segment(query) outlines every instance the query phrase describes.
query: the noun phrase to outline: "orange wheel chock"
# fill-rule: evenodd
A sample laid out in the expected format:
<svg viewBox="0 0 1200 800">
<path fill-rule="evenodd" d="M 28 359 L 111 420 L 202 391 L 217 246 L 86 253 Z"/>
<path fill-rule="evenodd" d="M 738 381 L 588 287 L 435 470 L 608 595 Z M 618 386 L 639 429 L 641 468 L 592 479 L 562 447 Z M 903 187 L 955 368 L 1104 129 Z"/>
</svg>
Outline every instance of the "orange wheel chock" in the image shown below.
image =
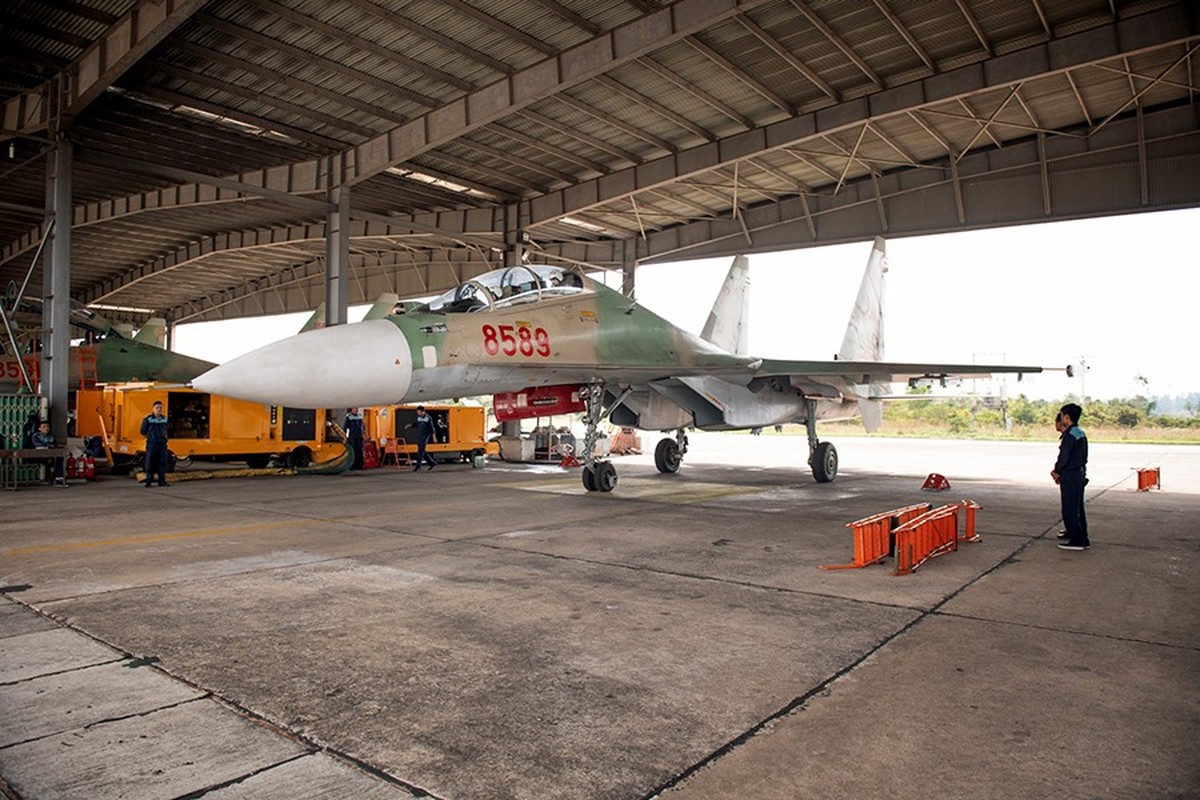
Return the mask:
<svg viewBox="0 0 1200 800">
<path fill-rule="evenodd" d="M 1148 491 L 1153 488 L 1161 489 L 1160 471 L 1157 466 L 1152 468 L 1135 468 L 1137 473 L 1137 491 L 1141 492 Z"/>
<path fill-rule="evenodd" d="M 854 560 L 847 564 L 820 565 L 822 570 L 833 570 L 862 568 L 881 561 L 893 552 L 893 529 L 930 510 L 930 503 L 921 503 L 881 513 L 846 524 L 853 531 Z"/>
<path fill-rule="evenodd" d="M 947 478 L 939 473 L 930 473 L 921 488 L 924 490 L 938 491 L 949 490 L 951 487 Z"/>
</svg>

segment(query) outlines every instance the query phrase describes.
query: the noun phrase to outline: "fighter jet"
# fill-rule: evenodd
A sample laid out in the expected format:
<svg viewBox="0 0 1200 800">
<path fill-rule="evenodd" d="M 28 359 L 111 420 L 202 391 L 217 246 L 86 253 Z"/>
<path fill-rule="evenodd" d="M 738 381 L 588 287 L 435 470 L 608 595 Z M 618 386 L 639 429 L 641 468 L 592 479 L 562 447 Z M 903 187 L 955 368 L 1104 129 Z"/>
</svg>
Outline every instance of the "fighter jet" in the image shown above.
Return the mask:
<svg viewBox="0 0 1200 800">
<path fill-rule="evenodd" d="M 818 482 L 832 482 L 839 468 L 834 444 L 818 440 L 816 422 L 862 415 L 869 432 L 882 422 L 881 398 L 890 395 L 889 383 L 1043 371 L 1035 366 L 883 362 L 883 286 L 887 267 L 884 241 L 876 238 L 840 350 L 832 361 L 784 361 L 759 358 L 746 354 L 747 261 L 736 257 L 700 336 L 682 330 L 637 303 L 572 268 L 531 264 L 498 269 L 468 280 L 429 303 L 403 303 L 387 318 L 305 332 L 236 358 L 192 380 L 196 389 L 248 400 L 306 408 L 369 406 L 494 394 L 498 405 L 544 415 L 545 409 L 521 398 L 558 389 L 568 410 L 576 397 L 588 431 L 581 449 L 583 486 L 589 491 L 611 492 L 617 483 L 616 467 L 594 455 L 599 423 L 606 417 L 616 424 L 676 434 L 657 443 L 655 463 L 660 472 L 676 473 L 687 450 L 686 429 L 719 430 L 750 429 L 792 423 L 806 424 L 811 472 Z"/>
<path fill-rule="evenodd" d="M 173 352 L 156 343 L 160 337 L 160 328 L 152 321 L 134 336 L 123 333 L 114 327 L 108 326 L 94 330 L 92 342 L 70 347 L 68 385 L 72 391 L 85 384 L 133 381 L 156 381 L 183 383 L 214 367 L 214 363 Z M 9 393 L 29 389 L 30 384 L 36 387 L 38 380 L 39 357 L 37 353 L 14 353 L 11 342 L 7 348 L 0 344 L 0 393 Z"/>
</svg>

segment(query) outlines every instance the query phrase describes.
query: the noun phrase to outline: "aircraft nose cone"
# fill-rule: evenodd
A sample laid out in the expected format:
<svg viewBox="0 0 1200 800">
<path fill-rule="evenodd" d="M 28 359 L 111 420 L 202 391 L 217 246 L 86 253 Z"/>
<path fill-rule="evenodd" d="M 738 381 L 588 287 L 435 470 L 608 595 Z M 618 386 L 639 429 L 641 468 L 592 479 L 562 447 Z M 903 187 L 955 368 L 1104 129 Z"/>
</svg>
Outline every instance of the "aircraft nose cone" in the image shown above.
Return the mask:
<svg viewBox="0 0 1200 800">
<path fill-rule="evenodd" d="M 267 404 L 303 408 L 333 408 L 392 404 L 401 401 L 411 382 L 412 364 L 408 342 L 402 331 L 385 318 L 306 332 L 265 346 L 216 367 L 193 379 L 191 387 L 204 392 Z"/>
</svg>

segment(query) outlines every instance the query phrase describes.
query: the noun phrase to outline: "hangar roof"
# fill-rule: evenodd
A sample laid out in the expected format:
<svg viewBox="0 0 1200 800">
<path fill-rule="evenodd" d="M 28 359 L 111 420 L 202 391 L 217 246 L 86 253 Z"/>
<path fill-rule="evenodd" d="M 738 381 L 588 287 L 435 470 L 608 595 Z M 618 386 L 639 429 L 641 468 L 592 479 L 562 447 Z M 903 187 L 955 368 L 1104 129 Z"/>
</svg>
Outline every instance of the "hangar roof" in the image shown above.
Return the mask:
<svg viewBox="0 0 1200 800">
<path fill-rule="evenodd" d="M 1200 130 L 1196 69 L 1200 29 L 1193 4 L 1176 0 L 862 0 L 54 0 L 12 0 L 0 14 L 0 102 L 4 103 L 0 197 L 0 287 L 25 280 L 45 232 L 46 174 L 61 136 L 73 144 L 72 298 L 78 302 L 145 309 L 178 322 L 310 309 L 321 300 L 327 219 L 338 187 L 350 197 L 352 302 L 368 301 L 385 289 L 407 296 L 429 294 L 497 265 L 505 248 L 524 246 L 533 260 L 579 261 L 603 267 L 1021 222 L 1200 204 Z"/>
</svg>

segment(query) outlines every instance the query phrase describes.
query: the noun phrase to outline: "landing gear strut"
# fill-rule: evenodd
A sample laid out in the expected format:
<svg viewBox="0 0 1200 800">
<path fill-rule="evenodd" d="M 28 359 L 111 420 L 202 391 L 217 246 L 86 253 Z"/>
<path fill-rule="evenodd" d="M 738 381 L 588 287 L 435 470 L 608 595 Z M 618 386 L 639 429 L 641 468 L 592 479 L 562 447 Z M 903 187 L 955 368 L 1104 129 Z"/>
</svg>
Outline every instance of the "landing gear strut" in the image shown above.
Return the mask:
<svg viewBox="0 0 1200 800">
<path fill-rule="evenodd" d="M 683 455 L 688 451 L 688 440 L 683 427 L 676 430 L 676 438 L 673 440 L 665 438 L 659 441 L 655 453 L 655 465 L 660 473 L 671 474 L 678 472 L 681 464 Z"/>
<path fill-rule="evenodd" d="M 616 469 L 610 461 L 596 461 L 595 447 L 598 436 L 597 429 L 603 415 L 604 384 L 597 382 L 583 387 L 585 409 L 584 420 L 586 431 L 583 449 L 583 465 L 581 476 L 584 488 L 588 491 L 610 492 L 616 487 L 618 480 Z"/>
<path fill-rule="evenodd" d="M 816 401 L 805 399 L 806 417 L 805 422 L 810 454 L 808 462 L 811 468 L 814 479 L 820 483 L 832 482 L 836 476 L 838 469 L 838 457 L 836 449 L 832 443 L 819 441 L 816 430 Z"/>
</svg>

